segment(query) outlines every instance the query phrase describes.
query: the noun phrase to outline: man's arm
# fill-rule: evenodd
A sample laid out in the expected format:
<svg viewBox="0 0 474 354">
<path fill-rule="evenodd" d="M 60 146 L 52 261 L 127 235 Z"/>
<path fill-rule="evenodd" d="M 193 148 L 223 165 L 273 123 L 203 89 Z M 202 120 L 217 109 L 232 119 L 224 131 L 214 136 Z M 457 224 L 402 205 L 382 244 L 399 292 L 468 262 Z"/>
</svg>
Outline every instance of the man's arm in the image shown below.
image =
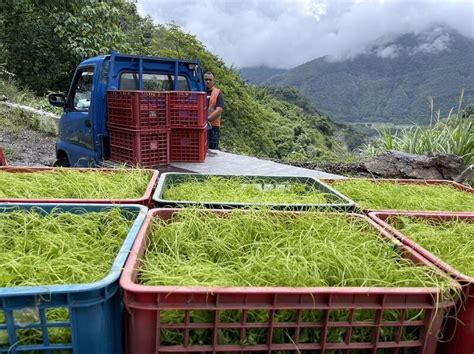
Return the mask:
<svg viewBox="0 0 474 354">
<path fill-rule="evenodd" d="M 216 107 L 215 111 L 212 112 L 208 117 L 208 121 L 210 121 L 210 122 L 220 118 L 222 114 L 223 109 L 221 108 L 223 107 Z"/>
<path fill-rule="evenodd" d="M 224 100 L 222 92 L 220 92 L 218 97 L 217 99 L 216 106 L 215 110 L 211 113 L 209 114 L 208 119 L 210 122 L 220 118 L 223 112 Z"/>
</svg>

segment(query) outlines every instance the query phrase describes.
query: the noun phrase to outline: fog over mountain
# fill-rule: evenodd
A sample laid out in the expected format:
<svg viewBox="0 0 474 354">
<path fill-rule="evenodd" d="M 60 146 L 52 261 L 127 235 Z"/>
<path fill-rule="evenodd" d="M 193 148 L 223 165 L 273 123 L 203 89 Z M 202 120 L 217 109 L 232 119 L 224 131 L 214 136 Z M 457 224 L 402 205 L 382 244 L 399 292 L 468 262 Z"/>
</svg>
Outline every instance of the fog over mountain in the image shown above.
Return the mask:
<svg viewBox="0 0 474 354">
<path fill-rule="evenodd" d="M 261 80 L 256 80 L 256 76 L 249 75 L 252 71 L 247 68 L 241 70 L 242 77 L 251 83 L 279 86 L 290 86 L 297 87 L 321 109 L 328 112 L 336 120 L 352 122 L 370 121 L 404 123 L 416 122 L 427 123 L 430 119 L 430 111 L 428 101 L 429 96 L 433 96 L 436 109 L 441 109 L 442 115 L 446 116 L 451 107 L 456 107 L 461 90 L 464 87 L 464 103 L 474 103 L 474 40 L 444 26 L 435 26 L 425 32 L 402 35 L 389 41 L 383 38 L 376 40 L 368 47 L 367 52 L 346 60 L 334 60 L 330 57 L 321 57 L 276 75 L 270 75 Z M 269 68 L 264 72 L 273 73 Z"/>
</svg>

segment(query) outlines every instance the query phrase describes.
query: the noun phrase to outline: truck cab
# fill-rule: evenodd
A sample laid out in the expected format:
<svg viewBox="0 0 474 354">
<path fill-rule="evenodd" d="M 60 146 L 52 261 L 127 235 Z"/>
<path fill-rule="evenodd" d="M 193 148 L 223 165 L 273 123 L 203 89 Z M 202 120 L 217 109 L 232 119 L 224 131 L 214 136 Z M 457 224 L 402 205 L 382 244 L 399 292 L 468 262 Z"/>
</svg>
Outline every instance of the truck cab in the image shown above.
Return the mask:
<svg viewBox="0 0 474 354">
<path fill-rule="evenodd" d="M 56 145 L 56 166 L 73 167 L 91 167 L 103 165 L 110 157 L 109 137 L 107 126 L 107 90 L 180 91 L 205 91 L 202 67 L 199 61 L 190 61 L 167 58 L 120 54 L 113 51 L 110 55 L 100 56 L 88 59 L 79 64 L 75 71 L 67 97 L 62 94 L 49 94 L 49 101 L 52 105 L 62 107 L 64 111 L 59 122 L 59 139 Z"/>
</svg>

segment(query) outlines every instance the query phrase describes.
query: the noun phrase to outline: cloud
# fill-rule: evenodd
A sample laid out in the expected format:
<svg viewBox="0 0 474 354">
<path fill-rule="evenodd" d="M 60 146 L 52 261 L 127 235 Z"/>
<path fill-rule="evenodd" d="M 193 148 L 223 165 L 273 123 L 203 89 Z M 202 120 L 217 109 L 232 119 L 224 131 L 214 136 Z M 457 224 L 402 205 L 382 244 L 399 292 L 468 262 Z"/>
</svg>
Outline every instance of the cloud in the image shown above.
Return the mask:
<svg viewBox="0 0 474 354">
<path fill-rule="evenodd" d="M 382 58 L 394 58 L 398 56 L 400 51 L 400 50 L 399 46 L 393 44 L 386 47 L 377 49 L 375 53 L 378 56 Z"/>
<path fill-rule="evenodd" d="M 432 54 L 440 52 L 448 48 L 451 39 L 449 34 L 442 34 L 431 42 L 422 43 L 415 48 L 413 49 L 411 54 L 424 53 L 432 53 Z"/>
<path fill-rule="evenodd" d="M 239 67 L 264 65 L 279 68 L 293 67 L 315 58 L 325 56 L 332 60 L 351 58 L 371 50 L 374 41 L 378 41 L 380 49 L 377 55 L 387 57 L 397 56 L 398 50 L 388 44 L 398 35 L 410 33 L 421 34 L 436 24 L 449 26 L 466 36 L 474 38 L 474 6 L 471 1 L 415 0 L 375 1 L 347 0 L 343 1 L 323 0 L 138 0 L 137 5 L 139 12 L 143 15 L 148 14 L 158 23 L 176 23 L 185 30 L 197 36 L 209 50 L 223 58 L 227 64 Z M 417 51 L 430 51 L 441 50 L 449 44 L 449 38 L 442 38 L 439 34 L 433 39 L 425 39 L 426 46 L 420 45 Z"/>
</svg>

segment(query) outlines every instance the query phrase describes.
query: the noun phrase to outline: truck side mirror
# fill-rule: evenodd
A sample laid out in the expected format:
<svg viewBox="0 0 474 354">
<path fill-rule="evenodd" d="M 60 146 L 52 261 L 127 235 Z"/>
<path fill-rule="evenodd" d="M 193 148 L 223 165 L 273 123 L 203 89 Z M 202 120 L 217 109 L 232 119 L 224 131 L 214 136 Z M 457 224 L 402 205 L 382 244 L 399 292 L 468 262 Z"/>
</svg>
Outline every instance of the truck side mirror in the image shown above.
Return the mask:
<svg viewBox="0 0 474 354">
<path fill-rule="evenodd" d="M 60 93 L 54 93 L 48 95 L 48 100 L 50 104 L 57 107 L 66 108 L 66 98 L 64 94 Z"/>
</svg>

